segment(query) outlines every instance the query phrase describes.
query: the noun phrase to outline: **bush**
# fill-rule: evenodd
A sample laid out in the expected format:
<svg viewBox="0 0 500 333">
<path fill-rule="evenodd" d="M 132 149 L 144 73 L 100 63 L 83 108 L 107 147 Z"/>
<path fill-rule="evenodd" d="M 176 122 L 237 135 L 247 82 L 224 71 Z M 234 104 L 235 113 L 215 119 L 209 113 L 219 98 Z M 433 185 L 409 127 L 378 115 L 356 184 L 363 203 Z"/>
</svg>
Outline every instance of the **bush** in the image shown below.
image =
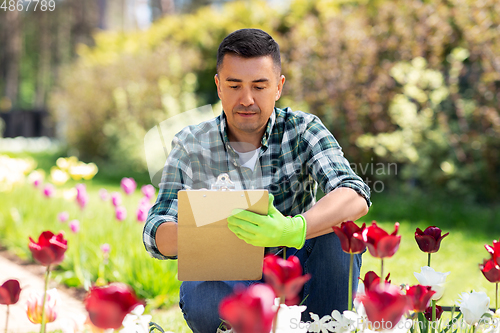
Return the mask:
<svg viewBox="0 0 500 333">
<path fill-rule="evenodd" d="M 145 170 L 142 141 L 145 131 L 167 117 L 180 111 L 216 101 L 217 97 L 213 80 L 217 47 L 222 39 L 230 32 L 243 27 L 260 27 L 275 37 L 281 47 L 284 73 L 287 79 L 279 106 L 288 106 L 317 114 L 340 142 L 348 159 L 363 170 L 361 176 L 374 180 L 386 178 L 393 175 L 373 173 L 367 166 L 397 162 L 400 170 L 395 179 L 421 185 L 425 189 L 446 190 L 451 194 L 467 195 L 477 199 L 492 200 L 500 188 L 500 118 L 499 114 L 500 88 L 500 4 L 496 1 L 451 0 L 369 1 L 294 0 L 286 10 L 275 11 L 262 2 L 231 2 L 218 9 L 206 7 L 193 14 L 170 16 L 156 23 L 146 32 L 123 34 L 102 33 L 96 36 L 96 47 L 81 49 L 81 59 L 66 71 L 52 104 L 61 121 L 67 120 L 67 136 L 69 144 L 78 148 L 80 153 L 130 163 Z M 442 82 L 437 93 L 447 91 L 446 96 L 438 103 L 420 100 L 414 94 L 417 87 L 429 98 L 438 88 L 427 88 L 395 78 L 392 68 L 423 61 L 426 65 L 420 69 L 439 77 Z M 463 49 L 469 55 L 457 63 L 453 54 Z M 398 106 L 402 113 L 399 118 L 413 117 L 422 119 L 416 122 L 398 121 Z M 425 128 L 416 125 L 425 118 Z M 408 132 L 412 138 L 400 135 Z"/>
</svg>

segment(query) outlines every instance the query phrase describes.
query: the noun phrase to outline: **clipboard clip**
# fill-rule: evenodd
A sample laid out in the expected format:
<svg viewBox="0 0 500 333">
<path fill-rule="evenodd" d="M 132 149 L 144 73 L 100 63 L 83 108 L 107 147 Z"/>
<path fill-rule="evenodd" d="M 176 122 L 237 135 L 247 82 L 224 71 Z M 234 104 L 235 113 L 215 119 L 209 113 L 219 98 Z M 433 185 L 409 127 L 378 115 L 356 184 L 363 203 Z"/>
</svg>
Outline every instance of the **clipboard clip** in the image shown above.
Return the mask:
<svg viewBox="0 0 500 333">
<path fill-rule="evenodd" d="M 226 173 L 222 173 L 217 177 L 217 181 L 213 184 L 211 186 L 211 190 L 219 190 L 224 191 L 233 190 L 235 189 L 235 185 L 230 179 L 229 175 Z"/>
</svg>

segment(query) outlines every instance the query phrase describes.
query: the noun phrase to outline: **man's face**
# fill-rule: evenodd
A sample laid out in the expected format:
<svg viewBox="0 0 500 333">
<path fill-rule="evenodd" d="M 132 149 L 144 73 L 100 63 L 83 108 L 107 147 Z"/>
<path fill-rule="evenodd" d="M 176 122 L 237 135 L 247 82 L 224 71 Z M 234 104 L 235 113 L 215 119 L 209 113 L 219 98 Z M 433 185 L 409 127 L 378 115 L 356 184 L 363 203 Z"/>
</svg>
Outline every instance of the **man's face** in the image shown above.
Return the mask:
<svg viewBox="0 0 500 333">
<path fill-rule="evenodd" d="M 251 136 L 254 134 L 262 136 L 269 118 L 273 111 L 276 102 L 280 97 L 283 86 L 285 80 L 284 76 L 280 75 L 272 60 L 271 56 L 266 56 L 250 58 L 245 58 L 230 54 L 226 54 L 223 59 L 222 65 L 217 75 L 215 75 L 215 81 L 217 88 L 227 120 L 230 133 L 233 138 L 237 137 L 241 138 Z"/>
</svg>

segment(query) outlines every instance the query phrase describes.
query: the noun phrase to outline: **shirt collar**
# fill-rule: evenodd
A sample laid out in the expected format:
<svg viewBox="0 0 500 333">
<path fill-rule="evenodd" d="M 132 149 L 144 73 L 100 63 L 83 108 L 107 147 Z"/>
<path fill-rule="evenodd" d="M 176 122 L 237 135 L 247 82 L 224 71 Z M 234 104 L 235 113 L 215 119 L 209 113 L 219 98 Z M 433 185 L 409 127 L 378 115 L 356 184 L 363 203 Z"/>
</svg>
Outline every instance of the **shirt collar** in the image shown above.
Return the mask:
<svg viewBox="0 0 500 333">
<path fill-rule="evenodd" d="M 270 138 L 276 119 L 276 108 L 274 108 L 272 113 L 268 121 L 267 126 L 261 141 L 262 146 L 266 148 L 268 147 L 269 138 Z M 223 143 L 228 145 L 229 141 L 227 130 L 227 120 L 223 110 L 220 116 L 220 132 L 222 136 L 223 142 Z"/>
</svg>

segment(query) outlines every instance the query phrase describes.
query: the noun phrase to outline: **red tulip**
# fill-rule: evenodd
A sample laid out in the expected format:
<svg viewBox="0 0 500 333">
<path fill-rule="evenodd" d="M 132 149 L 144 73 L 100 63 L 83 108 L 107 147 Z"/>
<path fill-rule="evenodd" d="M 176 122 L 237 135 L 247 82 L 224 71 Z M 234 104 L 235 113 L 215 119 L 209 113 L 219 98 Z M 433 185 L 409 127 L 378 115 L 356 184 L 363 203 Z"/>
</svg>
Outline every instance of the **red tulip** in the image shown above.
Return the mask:
<svg viewBox="0 0 500 333">
<path fill-rule="evenodd" d="M 353 221 L 341 222 L 340 228 L 336 226 L 332 227 L 334 231 L 338 237 L 340 241 L 343 251 L 349 253 L 361 253 L 366 247 L 362 237 L 362 232 L 366 227 L 365 222 L 360 229 Z"/>
<path fill-rule="evenodd" d="M 365 291 L 371 290 L 374 286 L 380 284 L 380 278 L 375 272 L 371 271 L 370 271 L 365 274 L 364 279 L 359 278 L 363 281 L 363 282 L 365 289 Z M 385 277 L 385 281 L 386 285 L 391 283 L 390 279 L 389 281 L 390 273 Z"/>
<path fill-rule="evenodd" d="M 435 226 L 429 226 L 423 231 L 419 228 L 416 229 L 415 236 L 416 241 L 421 251 L 428 253 L 434 253 L 438 251 L 440 247 L 440 243 L 443 238 L 450 234 L 449 232 L 441 236 L 441 229 Z"/>
<path fill-rule="evenodd" d="M 0 287 L 0 304 L 9 305 L 11 305 L 17 303 L 19 299 L 19 297 L 21 290 L 20 286 L 19 281 L 14 279 L 10 279 L 3 283 Z"/>
<path fill-rule="evenodd" d="M 310 274 L 302 275 L 302 267 L 299 260 L 296 256 L 291 256 L 286 260 L 274 255 L 267 255 L 264 259 L 263 270 L 263 274 L 267 283 L 272 287 L 277 296 L 285 296 L 285 303 L 288 305 L 294 305 L 298 304 L 300 300 L 298 296 L 305 282 L 307 282 L 310 278 Z"/>
<path fill-rule="evenodd" d="M 377 225 L 375 221 L 373 221 L 372 225 L 364 230 L 362 234 L 364 242 L 368 248 L 370 253 L 373 257 L 380 258 L 392 257 L 398 249 L 400 243 L 401 237 L 400 235 L 396 236 L 399 226 L 398 222 L 395 223 L 395 229 L 393 233 L 389 235 L 388 233 L 379 227 Z"/>
<path fill-rule="evenodd" d="M 90 291 L 85 300 L 85 307 L 89 314 L 89 317 L 92 323 L 97 327 L 106 329 L 111 328 L 116 329 L 121 327 L 125 316 L 137 306 L 144 303 L 139 301 L 131 288 L 125 284 L 119 283 L 113 283 L 103 287 L 91 287 Z"/>
<path fill-rule="evenodd" d="M 497 265 L 500 265 L 500 242 L 493 240 L 493 246 L 487 245 L 485 245 L 486 250 L 492 255 L 492 258 Z"/>
<path fill-rule="evenodd" d="M 272 323 L 277 310 L 273 307 L 275 296 L 273 289 L 269 286 L 265 284 L 254 284 L 245 290 L 237 290 L 234 295 L 230 295 L 222 300 L 219 306 L 219 312 L 222 318 L 228 322 L 234 330 L 240 333 L 269 333 L 271 329 Z"/>
<path fill-rule="evenodd" d="M 484 259 L 483 264 L 480 264 L 479 267 L 481 271 L 487 280 L 493 283 L 495 283 L 500 282 L 500 266 L 496 265 L 493 259 L 489 259 L 489 260 Z"/>
<path fill-rule="evenodd" d="M 373 329 L 392 329 L 401 319 L 408 307 L 408 300 L 406 296 L 401 294 L 398 287 L 388 284 L 379 285 L 374 286 L 371 290 L 366 291 L 365 295 L 361 296 L 360 299 L 364 306 L 369 321 Z"/>
<path fill-rule="evenodd" d="M 432 307 L 430 306 L 428 307 L 427 307 L 424 313 L 425 318 L 429 321 L 432 321 Z M 440 319 L 443 312 L 442 306 L 436 305 L 436 320 L 438 320 Z"/>
<path fill-rule="evenodd" d="M 435 294 L 435 291 L 431 290 L 431 286 L 415 285 L 408 288 L 406 294 L 411 304 L 411 308 L 412 308 L 414 312 L 424 312 L 429 305 L 432 295 Z"/>
<path fill-rule="evenodd" d="M 46 266 L 58 264 L 63 261 L 65 253 L 67 249 L 67 240 L 65 240 L 62 233 L 55 235 L 50 231 L 45 231 L 39 236 L 38 243 L 35 243 L 33 239 L 29 236 L 29 248 L 35 260 L 39 262 L 41 265 Z"/>
</svg>

